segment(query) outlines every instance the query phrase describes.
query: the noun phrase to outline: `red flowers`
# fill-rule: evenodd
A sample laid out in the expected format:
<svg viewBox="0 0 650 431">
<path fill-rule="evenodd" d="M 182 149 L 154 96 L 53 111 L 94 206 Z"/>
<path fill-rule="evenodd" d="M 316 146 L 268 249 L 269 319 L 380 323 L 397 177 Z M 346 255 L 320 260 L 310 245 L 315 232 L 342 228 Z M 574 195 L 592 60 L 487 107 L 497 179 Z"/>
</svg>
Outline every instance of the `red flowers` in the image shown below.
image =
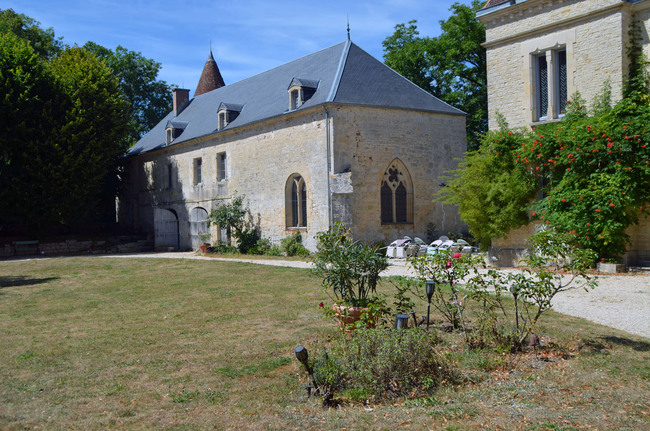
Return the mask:
<svg viewBox="0 0 650 431">
<path fill-rule="evenodd" d="M 324 307 L 324 303 L 322 302 L 319 303 L 319 308 L 323 308 Z"/>
<path fill-rule="evenodd" d="M 452 258 L 456 258 L 456 259 L 461 257 L 461 253 L 457 253 L 459 252 L 455 253 L 452 256 Z"/>
</svg>

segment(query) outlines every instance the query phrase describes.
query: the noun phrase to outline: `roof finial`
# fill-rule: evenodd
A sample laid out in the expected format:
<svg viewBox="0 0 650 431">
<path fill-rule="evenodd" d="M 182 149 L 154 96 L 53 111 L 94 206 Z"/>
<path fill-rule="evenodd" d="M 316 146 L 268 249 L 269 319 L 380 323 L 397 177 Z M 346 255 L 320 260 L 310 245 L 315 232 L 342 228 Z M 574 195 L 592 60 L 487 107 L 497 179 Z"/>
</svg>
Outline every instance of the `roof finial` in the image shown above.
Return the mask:
<svg viewBox="0 0 650 431">
<path fill-rule="evenodd" d="M 350 38 L 350 32 L 349 17 L 349 13 L 347 16 L 347 39 L 349 42 Z"/>
</svg>

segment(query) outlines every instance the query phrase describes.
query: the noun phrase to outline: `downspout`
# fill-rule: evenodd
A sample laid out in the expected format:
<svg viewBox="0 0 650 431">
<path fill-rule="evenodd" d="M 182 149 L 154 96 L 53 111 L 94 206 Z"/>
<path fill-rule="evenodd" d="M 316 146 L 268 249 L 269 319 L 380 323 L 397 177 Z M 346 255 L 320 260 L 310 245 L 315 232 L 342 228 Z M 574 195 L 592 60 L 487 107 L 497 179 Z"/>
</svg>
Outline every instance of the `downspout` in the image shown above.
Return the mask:
<svg viewBox="0 0 650 431">
<path fill-rule="evenodd" d="M 323 107 L 325 114 L 326 138 L 326 155 L 327 159 L 326 163 L 327 167 L 327 191 L 328 213 L 328 228 L 331 228 L 333 225 L 332 199 L 331 182 L 331 172 L 332 166 L 331 157 L 330 138 L 329 117 L 329 113 L 325 105 L 321 107 Z"/>
</svg>

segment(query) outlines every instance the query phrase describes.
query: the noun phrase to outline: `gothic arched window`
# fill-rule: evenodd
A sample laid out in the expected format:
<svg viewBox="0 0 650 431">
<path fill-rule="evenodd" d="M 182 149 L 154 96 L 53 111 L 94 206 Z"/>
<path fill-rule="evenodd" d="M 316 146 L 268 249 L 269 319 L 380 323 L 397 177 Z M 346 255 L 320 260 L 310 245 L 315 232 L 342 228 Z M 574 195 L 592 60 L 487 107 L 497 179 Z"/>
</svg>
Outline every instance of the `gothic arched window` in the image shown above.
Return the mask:
<svg viewBox="0 0 650 431">
<path fill-rule="evenodd" d="M 288 178 L 285 190 L 285 203 L 286 223 L 287 227 L 307 227 L 307 197 L 306 184 L 302 176 L 298 174 L 294 174 Z"/>
<path fill-rule="evenodd" d="M 390 164 L 383 176 L 380 192 L 381 208 L 381 224 L 404 223 L 412 222 L 413 217 L 412 202 L 412 185 L 409 173 L 404 165 L 399 159 L 395 159 Z"/>
</svg>

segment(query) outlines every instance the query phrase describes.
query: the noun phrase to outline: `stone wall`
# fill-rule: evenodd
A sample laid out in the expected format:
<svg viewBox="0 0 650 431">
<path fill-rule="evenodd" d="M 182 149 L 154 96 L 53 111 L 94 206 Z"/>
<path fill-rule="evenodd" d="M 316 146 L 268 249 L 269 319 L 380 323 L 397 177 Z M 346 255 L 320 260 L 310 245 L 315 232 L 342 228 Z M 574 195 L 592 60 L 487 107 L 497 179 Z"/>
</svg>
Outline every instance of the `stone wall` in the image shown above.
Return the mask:
<svg viewBox="0 0 650 431">
<path fill-rule="evenodd" d="M 461 157 L 466 149 L 465 130 L 465 118 L 461 116 L 445 115 L 421 112 L 389 110 L 374 108 L 339 108 L 333 112 L 335 125 L 334 148 L 334 168 L 336 172 L 349 170 L 352 191 L 348 205 L 352 206 L 349 212 L 356 237 L 368 242 L 390 242 L 405 235 L 420 237 L 426 241 L 427 225 L 433 223 L 440 234 L 466 232 L 466 226 L 460 219 L 456 208 L 433 201 L 435 194 L 439 192 L 448 171 L 457 168 L 457 159 Z M 413 182 L 413 223 L 401 224 L 381 224 L 380 211 L 380 190 L 382 178 L 389 165 L 395 158 L 399 159 L 407 169 Z"/>
<path fill-rule="evenodd" d="M 276 243 L 297 231 L 301 232 L 306 247 L 314 251 L 316 234 L 327 229 L 331 223 L 340 220 L 353 227 L 356 237 L 368 242 L 389 241 L 406 234 L 425 237 L 427 224 L 431 222 L 444 232 L 465 230 L 454 209 L 432 201 L 434 193 L 438 191 L 445 171 L 456 167 L 455 157 L 461 157 L 466 147 L 464 117 L 399 110 L 332 105 L 299 112 L 230 131 L 224 131 L 188 143 L 135 157 L 130 160 L 130 188 L 120 201 L 120 220 L 145 232 L 154 233 L 154 208 L 171 209 L 179 218 L 180 248 L 187 249 L 191 246 L 188 216 L 192 208 L 200 207 L 209 212 L 220 199 L 229 199 L 235 192 L 246 196 L 252 223 L 259 228 L 263 236 Z M 415 219 L 408 225 L 381 226 L 379 190 L 382 176 L 391 161 L 397 157 L 407 166 L 414 181 Z M 287 181 L 292 174 L 301 174 L 307 185 L 307 228 L 286 228 L 285 191 Z M 217 181 L 217 155 L 224 152 L 227 156 L 227 181 Z M 197 157 L 202 159 L 203 181 L 198 186 L 192 183 L 194 161 Z M 172 164 L 173 172 L 171 189 L 165 175 L 167 164 Z M 219 233 L 212 229 L 212 243 L 219 239 Z"/>
<path fill-rule="evenodd" d="M 628 33 L 632 17 L 644 23 L 646 29 L 643 33 L 645 48 L 647 54 L 648 5 L 644 2 L 635 5 L 617 0 L 530 0 L 479 16 L 486 27 L 486 38 L 488 81 L 489 128 L 496 128 L 496 113 L 502 113 L 510 127 L 528 127 L 535 121 L 534 110 L 534 54 L 555 47 L 565 47 L 567 54 L 567 85 L 569 98 L 577 91 L 588 103 L 600 94 L 606 81 L 611 84 L 613 100 L 620 100 L 627 71 L 626 48 L 628 44 Z"/>
<path fill-rule="evenodd" d="M 505 237 L 493 239 L 488 255 L 494 258 L 490 260 L 493 265 L 506 267 L 519 266 L 521 258 L 525 257 L 526 249 L 526 240 L 533 234 L 538 223 L 532 223 L 511 231 Z M 626 234 L 630 237 L 630 242 L 627 253 L 622 258 L 622 263 L 629 266 L 650 267 L 650 217 L 646 217 L 642 216 L 638 224 L 632 225 L 626 230 Z"/>
<path fill-rule="evenodd" d="M 33 256 L 40 256 L 44 257 L 74 255 L 95 254 L 132 253 L 148 252 L 153 250 L 153 241 L 149 240 L 123 237 L 125 238 L 113 238 L 105 240 L 79 240 L 71 239 L 63 241 L 15 241 L 11 243 L 7 243 L 0 246 L 0 258 L 7 258 Z"/>
</svg>

